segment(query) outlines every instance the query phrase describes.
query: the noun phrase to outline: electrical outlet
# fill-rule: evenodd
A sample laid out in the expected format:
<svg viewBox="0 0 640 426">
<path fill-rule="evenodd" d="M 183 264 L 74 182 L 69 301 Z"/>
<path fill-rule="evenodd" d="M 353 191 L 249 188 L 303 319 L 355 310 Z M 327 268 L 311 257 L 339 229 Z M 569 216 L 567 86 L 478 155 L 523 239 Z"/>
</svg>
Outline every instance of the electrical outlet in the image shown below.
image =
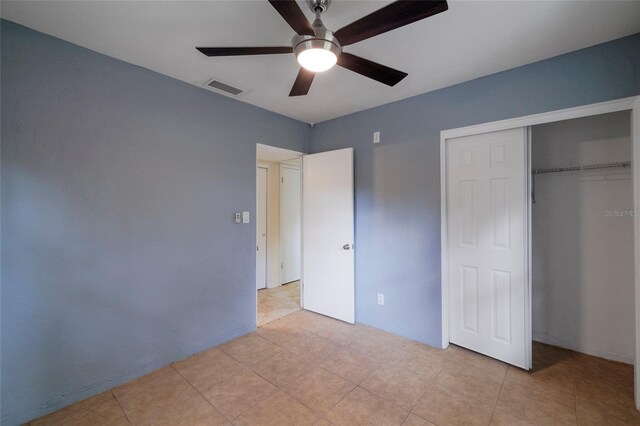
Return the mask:
<svg viewBox="0 0 640 426">
<path fill-rule="evenodd" d="M 241 223 L 241 214 L 240 212 L 236 212 L 235 215 L 235 223 Z"/>
<path fill-rule="evenodd" d="M 377 296 L 377 304 L 380 305 L 384 305 L 384 294 L 380 293 L 378 293 Z"/>
<path fill-rule="evenodd" d="M 377 131 L 373 133 L 373 143 L 379 143 L 380 141 L 380 131 Z"/>
</svg>

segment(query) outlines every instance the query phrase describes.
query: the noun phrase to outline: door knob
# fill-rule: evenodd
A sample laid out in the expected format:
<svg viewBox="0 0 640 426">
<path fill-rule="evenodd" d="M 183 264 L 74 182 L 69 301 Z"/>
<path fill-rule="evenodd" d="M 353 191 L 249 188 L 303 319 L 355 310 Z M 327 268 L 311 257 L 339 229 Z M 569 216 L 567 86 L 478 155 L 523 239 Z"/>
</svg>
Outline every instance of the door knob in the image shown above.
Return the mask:
<svg viewBox="0 0 640 426">
<path fill-rule="evenodd" d="M 348 244 L 343 245 L 342 249 L 343 248 L 345 250 L 350 250 L 351 248 L 350 244 L 346 243 Z"/>
</svg>

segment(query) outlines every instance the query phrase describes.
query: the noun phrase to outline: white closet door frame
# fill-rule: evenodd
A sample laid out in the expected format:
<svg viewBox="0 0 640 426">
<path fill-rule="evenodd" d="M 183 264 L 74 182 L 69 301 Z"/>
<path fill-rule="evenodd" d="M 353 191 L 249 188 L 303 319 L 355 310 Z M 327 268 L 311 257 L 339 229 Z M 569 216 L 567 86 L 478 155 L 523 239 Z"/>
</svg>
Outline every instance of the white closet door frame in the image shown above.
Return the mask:
<svg viewBox="0 0 640 426">
<path fill-rule="evenodd" d="M 448 139 L 521 127 L 530 127 L 535 125 L 627 110 L 631 110 L 632 132 L 632 165 L 634 184 L 634 204 L 636 211 L 640 212 L 640 96 L 626 98 L 542 113 L 454 129 L 442 130 L 440 136 L 441 196 L 441 256 L 442 340 L 441 347 L 446 348 L 449 344 L 449 294 L 447 224 L 447 145 Z M 640 217 L 636 215 L 634 219 L 635 235 L 635 269 L 634 273 L 635 289 L 636 334 L 635 375 L 635 398 L 636 408 L 640 409 Z M 528 282 L 529 303 L 530 303 L 531 281 L 530 273 L 531 251 L 529 246 L 528 263 L 529 267 Z M 528 322 L 528 333 L 531 334 L 531 318 Z M 528 221 L 529 235 L 531 231 L 530 226 L 531 218 L 529 213 Z"/>
</svg>

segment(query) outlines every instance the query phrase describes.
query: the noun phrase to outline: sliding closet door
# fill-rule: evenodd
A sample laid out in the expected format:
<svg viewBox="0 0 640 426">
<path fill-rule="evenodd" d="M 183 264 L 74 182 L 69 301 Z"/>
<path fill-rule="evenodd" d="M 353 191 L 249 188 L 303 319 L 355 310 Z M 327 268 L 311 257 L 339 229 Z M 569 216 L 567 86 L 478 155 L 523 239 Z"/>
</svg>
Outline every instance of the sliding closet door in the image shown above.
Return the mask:
<svg viewBox="0 0 640 426">
<path fill-rule="evenodd" d="M 527 142 L 526 129 L 520 128 L 447 140 L 447 220 L 450 342 L 523 368 L 529 368 L 529 352 L 530 342 L 528 334 L 527 253 Z"/>
</svg>

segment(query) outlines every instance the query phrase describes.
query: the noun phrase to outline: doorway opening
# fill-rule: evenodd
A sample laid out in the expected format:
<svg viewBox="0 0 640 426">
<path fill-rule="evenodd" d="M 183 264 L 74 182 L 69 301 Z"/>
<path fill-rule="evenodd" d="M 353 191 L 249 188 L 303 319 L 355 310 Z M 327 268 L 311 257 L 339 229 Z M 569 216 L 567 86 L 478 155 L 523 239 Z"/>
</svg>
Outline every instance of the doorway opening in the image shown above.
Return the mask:
<svg viewBox="0 0 640 426">
<path fill-rule="evenodd" d="M 257 300 L 257 327 L 301 309 L 301 252 L 302 168 L 301 153 L 284 149 L 258 144 L 256 152 L 256 278 Z"/>
</svg>

